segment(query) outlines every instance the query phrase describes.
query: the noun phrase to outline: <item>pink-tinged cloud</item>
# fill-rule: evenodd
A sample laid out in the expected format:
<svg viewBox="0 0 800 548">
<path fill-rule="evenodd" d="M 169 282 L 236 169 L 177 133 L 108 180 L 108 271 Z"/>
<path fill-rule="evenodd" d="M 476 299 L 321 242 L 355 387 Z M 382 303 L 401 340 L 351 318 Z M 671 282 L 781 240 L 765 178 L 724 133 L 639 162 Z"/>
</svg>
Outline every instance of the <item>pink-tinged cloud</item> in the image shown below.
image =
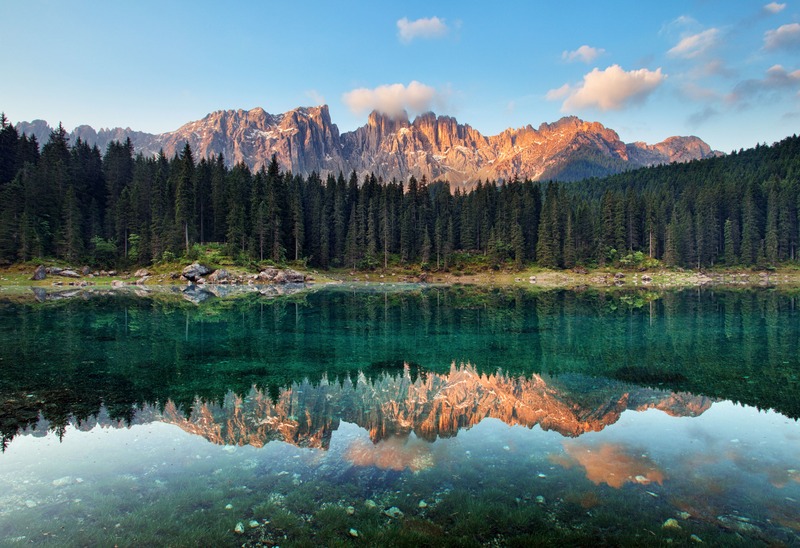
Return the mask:
<svg viewBox="0 0 800 548">
<path fill-rule="evenodd" d="M 663 74 L 660 67 L 654 71 L 643 69 L 628 71 L 623 70 L 619 65 L 613 65 L 602 71 L 596 68 L 584 76 L 582 83 L 574 87 L 567 85 L 549 91 L 545 97 L 550 100 L 558 100 L 565 97 L 561 110 L 565 112 L 588 108 L 596 108 L 603 111 L 612 110 L 621 110 L 627 106 L 644 102 L 649 95 L 663 83 L 667 76 Z"/>
<path fill-rule="evenodd" d="M 667 53 L 673 57 L 681 57 L 689 59 L 700 56 L 714 46 L 717 42 L 719 35 L 719 30 L 715 28 L 711 28 L 701 32 L 687 36 L 681 39 L 677 45 L 670 49 Z"/>
<path fill-rule="evenodd" d="M 447 93 L 421 83 L 417 81 L 412 81 L 406 86 L 401 83 L 382 85 L 372 89 L 366 88 L 358 88 L 343 94 L 342 100 L 354 114 L 360 114 L 376 110 L 391 116 L 396 116 L 406 111 L 410 111 L 418 113 L 430 110 L 435 106 L 445 109 L 447 102 Z"/>
<path fill-rule="evenodd" d="M 417 38 L 439 38 L 444 36 L 448 33 L 448 28 L 444 20 L 434 16 L 429 18 L 422 18 L 411 21 L 405 17 L 397 21 L 398 35 L 400 39 L 403 43 L 409 43 Z"/>
<path fill-rule="evenodd" d="M 572 62 L 579 61 L 588 64 L 604 53 L 605 53 L 605 49 L 591 47 L 587 45 L 582 45 L 577 50 L 571 51 L 564 51 L 562 54 L 562 59 L 568 62 Z"/>
<path fill-rule="evenodd" d="M 789 49 L 796 49 L 800 48 L 800 22 L 783 25 L 776 29 L 767 31 L 764 36 L 764 50 Z"/>
<path fill-rule="evenodd" d="M 786 6 L 784 2 L 783 4 L 775 2 L 770 2 L 772 3 L 767 4 L 763 7 L 764 11 L 769 13 L 776 14 L 782 11 Z"/>
</svg>

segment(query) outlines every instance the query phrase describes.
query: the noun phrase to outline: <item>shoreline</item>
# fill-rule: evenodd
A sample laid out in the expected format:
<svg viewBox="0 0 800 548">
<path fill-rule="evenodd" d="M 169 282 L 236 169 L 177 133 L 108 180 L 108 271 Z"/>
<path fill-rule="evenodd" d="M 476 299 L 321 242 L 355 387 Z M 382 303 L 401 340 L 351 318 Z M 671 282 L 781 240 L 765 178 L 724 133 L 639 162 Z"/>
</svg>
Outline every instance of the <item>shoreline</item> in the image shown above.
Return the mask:
<svg viewBox="0 0 800 548">
<path fill-rule="evenodd" d="M 77 290 L 94 291 L 133 290 L 138 294 L 194 287 L 196 291 L 212 293 L 222 297 L 237 294 L 260 292 L 266 295 L 279 296 L 332 286 L 358 286 L 388 289 L 413 286 L 424 287 L 479 287 L 485 289 L 502 289 L 523 288 L 533 290 L 567 289 L 572 290 L 598 289 L 603 290 L 665 290 L 707 287 L 738 288 L 772 287 L 782 289 L 800 289 L 800 268 L 784 267 L 771 271 L 735 270 L 714 270 L 700 271 L 657 269 L 642 271 L 635 270 L 599 269 L 554 270 L 528 269 L 521 271 L 484 271 L 466 274 L 456 274 L 448 272 L 425 272 L 421 274 L 394 269 L 367 272 L 342 269 L 325 271 L 306 270 L 306 284 L 273 284 L 254 281 L 254 272 L 230 267 L 231 280 L 224 283 L 204 283 L 196 284 L 174 278 L 174 269 L 159 269 L 139 278 L 130 272 L 121 272 L 114 276 L 100 276 L 88 275 L 77 278 L 48 275 L 45 279 L 36 281 L 31 279 L 34 268 L 28 263 L 0 269 L 0 296 L 15 297 L 38 292 L 52 295 Z"/>
</svg>

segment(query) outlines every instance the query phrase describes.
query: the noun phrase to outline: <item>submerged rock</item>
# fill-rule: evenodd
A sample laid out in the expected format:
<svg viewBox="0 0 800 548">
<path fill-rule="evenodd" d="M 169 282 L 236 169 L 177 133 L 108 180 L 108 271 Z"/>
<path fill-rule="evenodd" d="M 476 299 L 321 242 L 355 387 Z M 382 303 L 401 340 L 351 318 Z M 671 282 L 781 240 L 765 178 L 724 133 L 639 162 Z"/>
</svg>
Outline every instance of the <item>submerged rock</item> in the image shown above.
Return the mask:
<svg viewBox="0 0 800 548">
<path fill-rule="evenodd" d="M 358 538 L 359 536 L 359 534 L 357 530 L 353 528 L 352 527 L 349 531 L 349 535 L 354 538 Z"/>
<path fill-rule="evenodd" d="M 669 518 L 663 523 L 662 528 L 667 529 L 676 529 L 680 531 L 681 527 L 677 520 L 673 518 Z"/>
<path fill-rule="evenodd" d="M 395 519 L 399 519 L 404 517 L 403 513 L 399 508 L 395 507 L 391 507 L 384 512 L 384 514 L 391 518 Z"/>
<path fill-rule="evenodd" d="M 250 520 L 248 524 L 250 528 L 257 528 L 261 525 L 260 524 L 258 521 L 254 520 Z"/>
<path fill-rule="evenodd" d="M 242 534 L 245 532 L 245 528 L 243 523 L 242 522 L 238 522 L 234 528 L 234 532 L 238 534 Z"/>
<path fill-rule="evenodd" d="M 349 515 L 354 515 L 355 513 L 355 508 L 352 506 L 348 506 L 346 509 L 346 513 Z"/>
<path fill-rule="evenodd" d="M 420 509 L 424 509 L 428 507 L 428 505 L 426 501 L 424 500 L 420 500 L 418 504 L 418 506 Z"/>
<path fill-rule="evenodd" d="M 373 500 L 369 499 L 365 501 L 365 504 L 366 508 L 370 509 L 374 509 L 377 508 L 377 505 Z"/>
</svg>

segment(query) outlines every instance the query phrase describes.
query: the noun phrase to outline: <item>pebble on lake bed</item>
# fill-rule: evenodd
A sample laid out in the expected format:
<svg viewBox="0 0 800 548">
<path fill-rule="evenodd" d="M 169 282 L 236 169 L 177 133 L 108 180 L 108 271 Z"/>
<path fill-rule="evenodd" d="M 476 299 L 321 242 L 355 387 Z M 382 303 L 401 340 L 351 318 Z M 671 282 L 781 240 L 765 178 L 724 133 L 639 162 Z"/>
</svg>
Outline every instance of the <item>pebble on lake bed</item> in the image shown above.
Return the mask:
<svg viewBox="0 0 800 548">
<path fill-rule="evenodd" d="M 370 509 L 374 509 L 377 508 L 377 505 L 373 500 L 369 499 L 365 501 L 365 504 L 366 508 Z"/>
<path fill-rule="evenodd" d="M 242 522 L 238 522 L 234 528 L 234 532 L 238 534 L 243 534 L 245 531 L 244 525 Z"/>
<path fill-rule="evenodd" d="M 348 506 L 346 509 L 346 513 L 349 515 L 354 515 L 355 513 L 355 508 L 352 506 Z"/>
<path fill-rule="evenodd" d="M 423 500 L 420 500 L 418 504 L 418 507 L 421 509 L 427 508 L 428 506 L 427 502 Z"/>
<path fill-rule="evenodd" d="M 229 503 L 225 507 L 226 510 L 231 510 L 233 509 L 233 505 Z"/>
<path fill-rule="evenodd" d="M 663 523 L 662 528 L 667 529 L 681 529 L 681 527 L 676 519 L 672 518 L 669 518 Z"/>
<path fill-rule="evenodd" d="M 540 496 L 536 496 L 535 500 L 537 504 L 545 504 L 545 500 L 544 496 L 538 495 Z"/>
<path fill-rule="evenodd" d="M 384 512 L 384 514 L 391 518 L 396 519 L 403 518 L 404 514 L 403 513 L 399 508 L 395 507 L 391 507 Z"/>
<path fill-rule="evenodd" d="M 249 523 L 249 527 L 252 528 L 256 528 L 260 526 L 259 522 L 255 520 L 250 520 Z"/>
</svg>

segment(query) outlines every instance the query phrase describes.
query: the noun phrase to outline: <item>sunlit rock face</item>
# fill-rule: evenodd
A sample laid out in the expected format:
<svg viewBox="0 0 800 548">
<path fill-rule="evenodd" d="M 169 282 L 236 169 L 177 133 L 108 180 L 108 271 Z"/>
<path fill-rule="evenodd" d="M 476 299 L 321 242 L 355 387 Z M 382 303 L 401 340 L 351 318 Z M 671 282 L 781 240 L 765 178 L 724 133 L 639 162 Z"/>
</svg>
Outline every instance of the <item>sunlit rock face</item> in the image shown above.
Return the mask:
<svg viewBox="0 0 800 548">
<path fill-rule="evenodd" d="M 255 171 L 268 164 L 274 154 L 283 170 L 306 176 L 314 172 L 321 176 L 357 173 L 360 180 L 371 174 L 384 180 L 406 181 L 412 175 L 429 181 L 446 180 L 455 186 L 471 186 L 479 180 L 571 180 L 614 173 L 631 168 L 706 158 L 720 154 L 696 137 L 671 137 L 655 145 L 639 142 L 624 144 L 616 132 L 596 122 L 587 122 L 573 116 L 534 128 L 530 125 L 514 129 L 510 128 L 497 135 L 485 136 L 467 124 L 461 124 L 453 117 L 424 113 L 411 121 L 405 113 L 395 117 L 373 111 L 364 126 L 342 134 L 331 120 L 328 106 L 297 108 L 282 114 L 271 114 L 262 109 L 216 111 L 199 120 L 187 123 L 175 131 L 154 135 L 121 128 L 95 130 L 88 126 L 79 126 L 69 136 L 73 143 L 79 138 L 104 150 L 111 141 L 130 139 L 135 151 L 154 156 L 162 149 L 169 158 L 189 143 L 196 159 L 222 156 L 228 165 L 243 162 Z M 46 142 L 52 129 L 43 120 L 18 123 L 18 131 L 37 136 L 41 144 Z"/>
<path fill-rule="evenodd" d="M 674 415 L 696 416 L 709 409 L 712 399 L 635 387 L 623 383 L 607 382 L 598 387 L 595 379 L 576 375 L 553 378 L 535 375 L 529 378 L 511 377 L 498 373 L 490 375 L 480 374 L 473 366 L 455 366 L 446 374 L 425 374 L 412 376 L 408 366 L 396 374 L 384 373 L 373 379 L 368 379 L 363 375 L 340 382 L 324 380 L 318 384 L 296 383 L 281 392 L 274 402 L 267 393 L 254 388 L 244 398 L 230 393 L 220 405 L 197 401 L 188 417 L 171 403 L 166 406 L 160 419 L 219 444 L 261 446 L 275 439 L 303 447 L 328 448 L 332 434 L 342 421 L 354 423 L 367 430 L 373 443 L 396 438 L 407 439 L 412 432 L 415 439 L 432 441 L 440 437 L 453 437 L 462 429 L 470 428 L 488 417 L 498 419 L 507 424 L 554 430 L 567 437 L 576 437 L 587 432 L 598 431 L 617 421 L 623 411 L 656 408 Z M 380 452 L 360 450 L 354 453 L 353 460 L 382 460 Z"/>
</svg>

